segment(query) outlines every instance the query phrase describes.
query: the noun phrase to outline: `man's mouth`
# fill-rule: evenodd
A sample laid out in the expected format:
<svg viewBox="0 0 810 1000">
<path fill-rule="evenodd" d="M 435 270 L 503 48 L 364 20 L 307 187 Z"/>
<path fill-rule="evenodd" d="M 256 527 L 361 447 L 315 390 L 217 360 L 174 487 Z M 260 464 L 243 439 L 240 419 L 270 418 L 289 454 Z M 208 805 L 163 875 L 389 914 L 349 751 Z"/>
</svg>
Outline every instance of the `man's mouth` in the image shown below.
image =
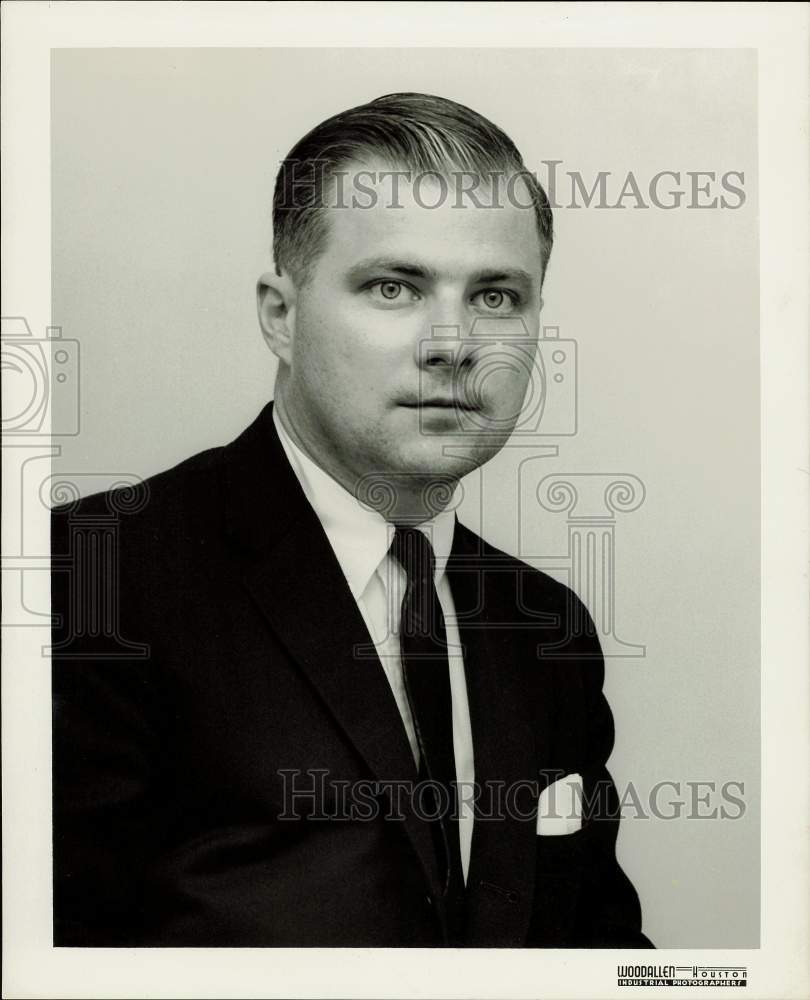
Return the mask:
<svg viewBox="0 0 810 1000">
<path fill-rule="evenodd" d="M 399 404 L 407 408 L 422 409 L 445 409 L 467 411 L 476 411 L 480 409 L 480 406 L 465 400 L 451 399 L 436 397 L 427 397 L 429 398 L 407 399 Z"/>
</svg>

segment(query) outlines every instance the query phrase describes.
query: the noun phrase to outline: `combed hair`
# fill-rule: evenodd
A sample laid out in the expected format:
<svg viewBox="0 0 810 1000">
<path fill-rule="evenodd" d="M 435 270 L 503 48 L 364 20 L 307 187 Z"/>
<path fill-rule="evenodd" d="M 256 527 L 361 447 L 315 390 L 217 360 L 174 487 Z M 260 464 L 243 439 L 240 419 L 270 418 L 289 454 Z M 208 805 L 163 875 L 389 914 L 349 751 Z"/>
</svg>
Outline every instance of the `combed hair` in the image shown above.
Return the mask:
<svg viewBox="0 0 810 1000">
<path fill-rule="evenodd" d="M 390 94 L 335 115 L 316 126 L 297 143 L 282 162 L 275 184 L 273 207 L 273 252 L 277 274 L 286 270 L 299 285 L 307 281 L 312 263 L 323 249 L 328 231 L 324 216 L 325 190 L 344 165 L 370 155 L 382 159 L 393 168 L 421 173 L 447 173 L 461 171 L 482 176 L 495 172 L 521 175 L 529 191 L 535 213 L 540 239 L 542 266 L 545 272 L 553 241 L 553 218 L 546 193 L 533 173 L 528 171 L 516 146 L 504 132 L 478 112 L 448 99 L 420 93 Z"/>
</svg>

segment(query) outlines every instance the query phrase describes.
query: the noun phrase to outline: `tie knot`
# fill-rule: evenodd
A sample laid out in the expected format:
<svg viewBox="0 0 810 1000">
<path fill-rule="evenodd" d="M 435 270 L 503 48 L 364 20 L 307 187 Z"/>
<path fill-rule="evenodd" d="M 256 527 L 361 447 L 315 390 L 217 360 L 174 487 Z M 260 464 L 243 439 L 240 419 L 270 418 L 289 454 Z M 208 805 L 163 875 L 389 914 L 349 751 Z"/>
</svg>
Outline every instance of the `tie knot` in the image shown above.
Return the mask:
<svg viewBox="0 0 810 1000">
<path fill-rule="evenodd" d="M 392 554 L 400 563 L 410 581 L 426 583 L 432 582 L 435 568 L 435 555 L 430 542 L 423 532 L 416 528 L 397 524 L 390 550 Z"/>
</svg>

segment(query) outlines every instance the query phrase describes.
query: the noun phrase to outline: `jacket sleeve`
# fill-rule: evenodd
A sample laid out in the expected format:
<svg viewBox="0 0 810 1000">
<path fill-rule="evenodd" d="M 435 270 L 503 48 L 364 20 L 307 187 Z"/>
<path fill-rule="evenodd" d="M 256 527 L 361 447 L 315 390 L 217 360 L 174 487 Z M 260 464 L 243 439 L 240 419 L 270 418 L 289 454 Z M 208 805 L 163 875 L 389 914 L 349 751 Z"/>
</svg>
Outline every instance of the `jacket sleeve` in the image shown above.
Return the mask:
<svg viewBox="0 0 810 1000">
<path fill-rule="evenodd" d="M 144 871 L 160 837 L 159 765 L 160 725 L 153 683 L 154 665 L 149 647 L 123 641 L 121 636 L 99 624 L 98 615 L 110 592 L 103 596 L 89 582 L 76 552 L 77 539 L 71 535 L 71 511 L 57 508 L 52 517 L 52 611 L 54 615 L 52 662 L 53 756 L 53 836 L 54 942 L 55 946 L 110 946 L 136 943 L 147 910 Z M 95 582 L 113 589 L 111 607 L 119 602 L 115 573 Z"/>
<path fill-rule="evenodd" d="M 650 948 L 655 947 L 642 931 L 642 917 L 638 894 L 616 859 L 616 845 L 620 821 L 620 804 L 616 786 L 605 765 L 615 740 L 612 715 L 602 690 L 603 665 L 589 671 L 592 688 L 587 719 L 588 753 L 583 771 L 583 826 L 581 835 L 581 886 L 573 939 L 575 946 L 594 948 Z"/>
<path fill-rule="evenodd" d="M 552 693 L 555 772 L 548 781 L 565 774 L 579 773 L 583 781 L 581 830 L 567 835 L 536 837 L 536 886 L 533 915 L 527 944 L 534 947 L 618 948 L 650 948 L 655 947 L 641 930 L 641 910 L 637 892 L 617 861 L 616 846 L 620 820 L 620 804 L 616 786 L 606 766 L 614 744 L 613 716 L 603 692 L 605 668 L 597 633 L 588 611 L 570 590 L 565 597 L 567 610 L 559 615 L 563 629 L 565 655 L 556 655 L 547 665 Z M 549 761 L 540 761 L 541 768 L 549 765 Z"/>
</svg>

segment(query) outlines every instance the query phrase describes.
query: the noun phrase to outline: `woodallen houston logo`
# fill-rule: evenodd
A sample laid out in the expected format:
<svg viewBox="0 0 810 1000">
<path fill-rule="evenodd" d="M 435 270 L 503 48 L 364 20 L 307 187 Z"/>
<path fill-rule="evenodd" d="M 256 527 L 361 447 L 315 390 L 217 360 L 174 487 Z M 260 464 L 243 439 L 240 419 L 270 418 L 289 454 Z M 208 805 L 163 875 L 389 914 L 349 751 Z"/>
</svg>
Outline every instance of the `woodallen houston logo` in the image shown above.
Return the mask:
<svg viewBox="0 0 810 1000">
<path fill-rule="evenodd" d="M 665 986 L 726 987 L 747 987 L 747 969 L 743 967 L 648 965 L 618 965 L 617 970 L 617 986 L 628 986 L 660 987 Z"/>
</svg>

